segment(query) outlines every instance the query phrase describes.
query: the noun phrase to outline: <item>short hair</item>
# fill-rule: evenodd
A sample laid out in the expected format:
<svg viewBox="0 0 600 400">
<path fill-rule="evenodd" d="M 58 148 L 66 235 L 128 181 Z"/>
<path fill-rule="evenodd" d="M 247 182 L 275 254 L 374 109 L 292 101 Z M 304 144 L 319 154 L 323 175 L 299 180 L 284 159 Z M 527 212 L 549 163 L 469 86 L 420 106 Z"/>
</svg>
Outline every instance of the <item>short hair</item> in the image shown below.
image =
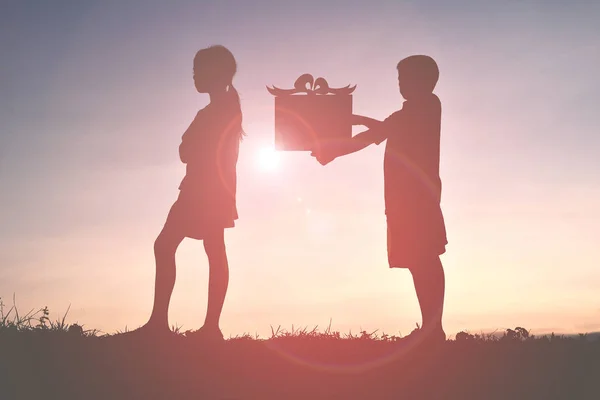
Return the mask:
<svg viewBox="0 0 600 400">
<path fill-rule="evenodd" d="M 439 69 L 437 64 L 432 57 L 425 55 L 412 55 L 401 60 L 397 65 L 397 69 L 399 73 L 403 73 L 410 76 L 410 78 L 419 83 L 422 87 L 425 90 L 433 91 L 439 78 Z"/>
</svg>

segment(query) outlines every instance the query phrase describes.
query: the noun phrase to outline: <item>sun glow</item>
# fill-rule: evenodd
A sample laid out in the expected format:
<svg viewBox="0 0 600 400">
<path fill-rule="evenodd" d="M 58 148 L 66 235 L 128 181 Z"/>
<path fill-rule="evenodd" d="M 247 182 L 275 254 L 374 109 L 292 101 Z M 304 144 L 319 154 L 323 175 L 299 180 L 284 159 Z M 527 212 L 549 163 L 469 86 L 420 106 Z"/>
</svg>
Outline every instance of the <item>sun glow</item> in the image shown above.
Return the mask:
<svg viewBox="0 0 600 400">
<path fill-rule="evenodd" d="M 268 171 L 274 171 L 278 169 L 280 162 L 280 153 L 271 147 L 265 147 L 259 150 L 258 157 L 258 162 L 261 170 Z"/>
</svg>

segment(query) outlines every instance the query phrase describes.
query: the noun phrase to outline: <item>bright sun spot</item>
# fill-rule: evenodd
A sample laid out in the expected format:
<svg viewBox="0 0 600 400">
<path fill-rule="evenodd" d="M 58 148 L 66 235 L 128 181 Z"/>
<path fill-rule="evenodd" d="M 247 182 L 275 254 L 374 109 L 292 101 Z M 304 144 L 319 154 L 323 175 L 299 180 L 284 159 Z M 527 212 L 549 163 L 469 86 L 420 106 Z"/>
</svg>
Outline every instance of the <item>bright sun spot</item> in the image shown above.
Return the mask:
<svg viewBox="0 0 600 400">
<path fill-rule="evenodd" d="M 280 156 L 279 152 L 272 148 L 267 147 L 260 150 L 258 157 L 258 161 L 260 166 L 262 170 L 273 171 L 277 169 L 280 160 Z"/>
</svg>

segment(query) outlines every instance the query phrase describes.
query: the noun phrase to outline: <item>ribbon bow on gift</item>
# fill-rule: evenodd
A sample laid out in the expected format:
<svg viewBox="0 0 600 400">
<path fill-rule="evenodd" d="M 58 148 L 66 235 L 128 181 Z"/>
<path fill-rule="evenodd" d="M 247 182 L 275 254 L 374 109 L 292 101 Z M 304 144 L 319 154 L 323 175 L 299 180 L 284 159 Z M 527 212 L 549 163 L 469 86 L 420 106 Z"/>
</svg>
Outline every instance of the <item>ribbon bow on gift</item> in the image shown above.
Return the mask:
<svg viewBox="0 0 600 400">
<path fill-rule="evenodd" d="M 290 95 L 298 93 L 306 93 L 310 95 L 318 94 L 321 95 L 333 94 L 338 95 L 349 95 L 355 90 L 356 85 L 351 87 L 350 85 L 340 88 L 330 88 L 327 82 L 324 78 L 320 77 L 315 80 L 311 74 L 302 74 L 295 82 L 293 89 L 282 89 L 274 86 L 271 88 L 267 86 L 267 90 L 274 96 L 285 95 Z"/>
</svg>

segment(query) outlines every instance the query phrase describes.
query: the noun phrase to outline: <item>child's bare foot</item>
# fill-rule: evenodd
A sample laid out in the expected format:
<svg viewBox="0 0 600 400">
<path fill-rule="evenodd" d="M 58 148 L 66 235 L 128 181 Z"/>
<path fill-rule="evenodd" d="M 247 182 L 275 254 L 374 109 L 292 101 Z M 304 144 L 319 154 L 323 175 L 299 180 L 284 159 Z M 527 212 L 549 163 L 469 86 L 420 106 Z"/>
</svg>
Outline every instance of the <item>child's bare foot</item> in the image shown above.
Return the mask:
<svg viewBox="0 0 600 400">
<path fill-rule="evenodd" d="M 166 337 L 174 335 L 174 334 L 167 325 L 155 323 L 152 320 L 142 326 L 132 331 L 125 332 L 121 335 L 132 336 L 136 336 L 152 338 L 157 338 Z"/>
<path fill-rule="evenodd" d="M 195 331 L 190 331 L 186 332 L 186 337 L 190 338 L 204 342 L 216 343 L 220 342 L 224 342 L 224 338 L 221 331 L 218 327 L 206 326 L 206 325 Z"/>
<path fill-rule="evenodd" d="M 444 331 L 441 327 L 437 327 L 432 329 L 423 328 L 419 328 L 414 330 L 408 335 L 402 338 L 401 339 L 401 343 L 412 345 L 410 346 L 432 348 L 445 343 L 446 339 L 446 335 Z"/>
</svg>

